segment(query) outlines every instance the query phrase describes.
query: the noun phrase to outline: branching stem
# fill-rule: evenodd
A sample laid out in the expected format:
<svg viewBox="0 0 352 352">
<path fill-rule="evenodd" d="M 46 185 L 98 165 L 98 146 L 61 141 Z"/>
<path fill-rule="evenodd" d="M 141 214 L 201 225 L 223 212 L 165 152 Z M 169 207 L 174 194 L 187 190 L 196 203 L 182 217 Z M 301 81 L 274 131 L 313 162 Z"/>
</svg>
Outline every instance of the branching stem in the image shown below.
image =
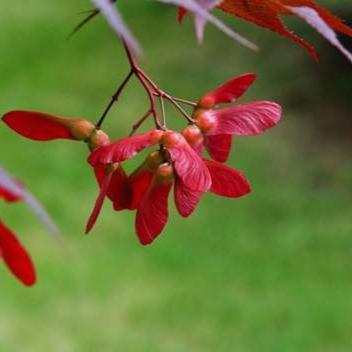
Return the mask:
<svg viewBox="0 0 352 352">
<path fill-rule="evenodd" d="M 150 104 L 150 108 L 133 127 L 130 135 L 133 135 L 136 131 L 151 114 L 153 116 L 155 127 L 158 129 L 166 129 L 166 119 L 164 99 L 168 101 L 186 118 L 189 123 L 195 123 L 191 116 L 187 113 L 179 103 L 186 104 L 195 107 L 197 103 L 184 99 L 174 97 L 160 89 L 156 84 L 139 66 L 127 45 L 123 43 L 130 66 L 130 72 L 121 84 L 112 98 L 98 122 L 96 126 L 100 128 L 110 110 L 115 102 L 117 102 L 122 92 L 133 75 L 139 80 L 146 92 L 149 98 Z M 159 121 L 155 97 L 159 97 L 162 116 L 162 122 Z"/>
</svg>

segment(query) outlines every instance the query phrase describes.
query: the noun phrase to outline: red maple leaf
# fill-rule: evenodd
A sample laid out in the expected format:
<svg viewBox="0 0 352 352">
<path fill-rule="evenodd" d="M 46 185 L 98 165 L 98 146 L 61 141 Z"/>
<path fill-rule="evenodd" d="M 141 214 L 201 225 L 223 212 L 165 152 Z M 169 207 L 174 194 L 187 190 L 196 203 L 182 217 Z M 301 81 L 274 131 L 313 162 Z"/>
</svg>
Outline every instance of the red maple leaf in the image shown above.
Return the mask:
<svg viewBox="0 0 352 352">
<path fill-rule="evenodd" d="M 305 41 L 288 30 L 282 22 L 280 17 L 283 15 L 292 15 L 296 13 L 289 8 L 309 8 L 316 12 L 323 21 L 332 29 L 350 36 L 352 36 L 352 30 L 347 26 L 337 17 L 331 14 L 327 11 L 311 0 L 224 0 L 219 6 L 223 11 L 237 16 L 262 27 L 287 37 L 305 47 L 317 61 L 317 55 L 313 47 Z"/>
<path fill-rule="evenodd" d="M 289 15 L 296 15 L 313 27 L 333 45 L 339 49 L 349 60 L 352 64 L 352 55 L 340 42 L 335 32 L 342 33 L 352 37 L 352 29 L 343 23 L 341 19 L 335 16 L 320 6 L 314 0 L 225 0 L 217 7 L 227 13 L 236 16 L 286 37 L 296 42 L 308 50 L 311 56 L 318 62 L 318 57 L 313 46 L 287 29 L 281 19 L 282 16 Z M 186 13 L 186 9 L 179 8 L 179 20 L 180 22 Z"/>
</svg>

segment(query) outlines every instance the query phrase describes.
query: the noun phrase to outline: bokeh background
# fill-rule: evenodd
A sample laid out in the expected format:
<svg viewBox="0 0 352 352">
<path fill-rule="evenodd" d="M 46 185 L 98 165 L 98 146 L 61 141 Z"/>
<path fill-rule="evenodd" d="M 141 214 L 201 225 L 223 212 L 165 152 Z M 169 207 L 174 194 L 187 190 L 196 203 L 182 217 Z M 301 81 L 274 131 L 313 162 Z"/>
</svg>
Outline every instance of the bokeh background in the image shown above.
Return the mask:
<svg viewBox="0 0 352 352">
<path fill-rule="evenodd" d="M 175 9 L 150 1 L 120 0 L 120 8 L 144 47 L 145 55 L 142 64 L 159 85 L 175 95 L 194 99 L 231 77 L 246 72 L 258 72 L 258 80 L 241 101 L 272 100 L 284 105 L 284 119 L 276 128 L 256 138 L 237 138 L 230 163 L 248 176 L 254 191 L 244 199 L 230 200 L 207 195 L 193 216 L 186 220 L 179 217 L 172 204 L 169 224 L 158 240 L 150 247 L 140 247 L 134 232 L 134 213 L 114 213 L 107 203 L 93 233 L 86 238 L 82 233 L 98 190 L 87 160 L 86 145 L 65 141 L 40 144 L 21 138 L 0 124 L 0 163 L 24 181 L 29 189 L 42 201 L 61 229 L 62 241 L 58 244 L 50 238 L 43 227 L 25 205 L 0 205 L 1 217 L 18 233 L 33 255 L 38 269 L 39 282 L 33 289 L 24 288 L 0 266 L 0 350 L 34 352 L 197 351 L 339 352 L 352 350 L 352 165 L 351 161 L 352 105 L 351 66 L 339 53 L 299 20 L 286 19 L 291 27 L 315 44 L 321 58 L 321 65 L 316 65 L 304 50 L 289 41 L 231 17 L 218 14 L 237 30 L 262 46 L 260 55 L 245 49 L 208 25 L 204 45 L 197 47 L 190 18 L 181 27 L 175 22 Z M 24 2 L 4 2 L 1 7 L 0 104 L 1 113 L 14 109 L 29 109 L 97 120 L 128 68 L 121 45 L 102 19 L 97 19 L 68 41 L 67 36 L 82 16 L 79 11 L 90 9 L 89 1 L 54 1 L 28 0 Z M 148 100 L 140 86 L 135 82 L 128 87 L 112 111 L 104 127 L 114 139 L 126 135 L 133 123 L 148 107 Z M 352 7 L 349 1 L 319 1 L 352 25 Z M 171 106 L 167 108 L 171 127 L 181 127 L 183 123 Z M 351 49 L 351 42 L 344 38 L 344 43 Z"/>
</svg>

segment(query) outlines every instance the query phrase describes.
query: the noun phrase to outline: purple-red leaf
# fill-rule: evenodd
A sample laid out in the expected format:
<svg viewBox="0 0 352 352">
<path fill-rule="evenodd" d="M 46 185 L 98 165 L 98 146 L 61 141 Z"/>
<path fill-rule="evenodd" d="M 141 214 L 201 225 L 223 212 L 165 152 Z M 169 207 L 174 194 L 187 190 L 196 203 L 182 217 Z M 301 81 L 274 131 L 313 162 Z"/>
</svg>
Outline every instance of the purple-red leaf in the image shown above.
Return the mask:
<svg viewBox="0 0 352 352">
<path fill-rule="evenodd" d="M 325 12 L 325 11 L 322 13 L 322 9 L 320 11 L 322 14 L 324 13 L 326 19 L 333 18 L 328 22 L 326 22 L 323 17 L 319 14 L 317 10 L 309 7 L 304 6 L 300 7 L 287 6 L 287 8 L 299 17 L 306 21 L 309 25 L 315 29 L 333 45 L 340 50 L 345 57 L 352 63 L 352 56 L 351 52 L 346 49 L 339 40 L 333 28 L 337 26 L 341 30 L 343 30 L 352 37 L 352 30 L 343 24 L 339 25 L 338 19 Z"/>
<path fill-rule="evenodd" d="M 196 19 L 196 30 L 198 41 L 201 42 L 203 35 L 204 23 L 208 21 L 214 25 L 223 32 L 243 45 L 253 50 L 258 51 L 258 47 L 253 43 L 234 31 L 217 18 L 211 15 L 206 8 L 202 6 L 204 3 L 211 3 L 211 5 L 216 2 L 211 0 L 158 0 L 161 2 L 169 4 L 174 4 L 181 7 L 185 10 L 192 12 Z M 216 1 L 219 3 L 221 1 Z"/>
</svg>

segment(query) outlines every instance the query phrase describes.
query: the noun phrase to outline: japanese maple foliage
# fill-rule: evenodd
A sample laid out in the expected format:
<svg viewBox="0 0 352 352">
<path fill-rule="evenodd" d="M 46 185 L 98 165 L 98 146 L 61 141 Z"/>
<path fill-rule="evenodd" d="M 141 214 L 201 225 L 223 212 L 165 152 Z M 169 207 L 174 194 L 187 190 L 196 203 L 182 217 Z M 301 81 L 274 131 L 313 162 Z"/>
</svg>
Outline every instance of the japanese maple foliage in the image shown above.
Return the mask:
<svg viewBox="0 0 352 352">
<path fill-rule="evenodd" d="M 251 49 L 258 50 L 258 48 L 255 44 L 248 40 L 238 33 L 234 31 L 217 18 L 213 16 L 208 12 L 221 2 L 221 0 L 157 0 L 160 2 L 180 6 L 193 14 L 195 18 L 195 25 L 198 41 L 201 42 L 203 38 L 204 27 L 206 22 L 210 22 L 211 23 L 232 38 Z M 79 29 L 98 14 L 102 13 L 110 25 L 121 39 L 135 55 L 141 55 L 142 50 L 137 40 L 133 35 L 128 27 L 125 23 L 115 4 L 117 0 L 92 0 L 96 8 L 75 28 L 74 32 Z"/>
<path fill-rule="evenodd" d="M 301 18 L 307 23 L 315 29 L 342 52 L 352 63 L 352 56 L 342 45 L 339 41 L 334 31 L 342 33 L 352 37 L 352 29 L 346 25 L 337 17 L 333 15 L 312 0 L 232 0 L 225 0 L 220 4 L 219 8 L 228 13 L 233 14 L 262 27 L 268 29 L 295 41 L 307 49 L 313 57 L 317 60 L 317 55 L 313 47 L 302 39 L 287 30 L 280 18 L 282 15 L 295 15 Z"/>
<path fill-rule="evenodd" d="M 348 26 L 339 18 L 335 16 L 312 0 L 158 0 L 161 2 L 179 6 L 178 19 L 181 23 L 187 12 L 191 12 L 194 17 L 196 34 L 199 42 L 203 41 L 204 30 L 206 22 L 210 22 L 216 26 L 225 33 L 242 44 L 254 50 L 258 50 L 257 46 L 230 28 L 217 18 L 209 14 L 214 8 L 218 8 L 227 13 L 243 19 L 261 27 L 272 31 L 290 39 L 296 42 L 308 50 L 311 56 L 318 62 L 318 56 L 313 46 L 287 29 L 281 18 L 283 16 L 294 15 L 302 19 L 309 25 L 319 32 L 324 38 L 341 51 L 341 52 L 352 64 L 352 54 L 345 48 L 337 37 L 336 33 L 341 33 L 352 37 L 352 29 Z M 95 16 L 101 12 L 115 31 L 134 53 L 141 54 L 141 48 L 124 22 L 115 4 L 117 0 L 92 0 L 97 8 L 75 29 L 78 29 Z"/>
<path fill-rule="evenodd" d="M 295 15 L 299 17 L 316 30 L 333 45 L 340 50 L 343 55 L 352 63 L 352 55 L 342 44 L 337 37 L 336 32 L 352 37 L 352 30 L 348 25 L 344 24 L 342 20 L 335 16 L 312 0 L 223 0 L 213 6 L 206 4 L 203 5 L 204 9 L 211 10 L 215 6 L 227 13 L 241 18 L 261 27 L 272 31 L 288 38 L 296 42 L 308 50 L 311 56 L 318 62 L 318 56 L 313 46 L 287 29 L 281 19 L 282 16 Z M 178 19 L 181 23 L 188 9 L 184 6 L 179 8 Z M 204 28 L 204 24 L 202 24 L 202 31 Z"/>
</svg>

